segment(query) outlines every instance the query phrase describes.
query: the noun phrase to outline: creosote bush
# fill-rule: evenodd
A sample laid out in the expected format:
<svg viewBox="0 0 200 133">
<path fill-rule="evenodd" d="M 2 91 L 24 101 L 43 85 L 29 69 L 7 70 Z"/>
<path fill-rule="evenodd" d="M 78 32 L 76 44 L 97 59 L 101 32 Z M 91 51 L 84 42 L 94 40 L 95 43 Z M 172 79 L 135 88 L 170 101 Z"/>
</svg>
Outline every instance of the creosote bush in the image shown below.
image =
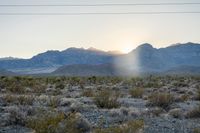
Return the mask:
<svg viewBox="0 0 200 133">
<path fill-rule="evenodd" d="M 109 90 L 107 90 L 103 89 L 105 90 L 101 90 L 95 95 L 94 99 L 95 103 L 97 106 L 97 107 L 102 108 L 108 108 L 108 109 L 112 108 L 116 108 L 120 106 L 120 103 L 118 102 L 118 98 L 120 94 L 116 92 Z"/>
<path fill-rule="evenodd" d="M 122 125 L 115 127 L 106 128 L 102 129 L 96 129 L 95 128 L 94 133 L 137 133 L 141 131 L 144 127 L 144 121 L 142 120 L 132 120 L 134 121 L 130 121 Z"/>
<path fill-rule="evenodd" d="M 134 88 L 136 89 L 131 89 L 129 92 L 132 97 L 137 98 L 142 98 L 144 91 L 144 89 L 142 88 Z"/>
<path fill-rule="evenodd" d="M 162 108 L 166 109 L 173 103 L 174 99 L 172 95 L 168 93 L 156 93 L 151 95 L 150 95 L 148 99 L 149 99 L 149 105 L 154 106 L 162 107 Z"/>
</svg>

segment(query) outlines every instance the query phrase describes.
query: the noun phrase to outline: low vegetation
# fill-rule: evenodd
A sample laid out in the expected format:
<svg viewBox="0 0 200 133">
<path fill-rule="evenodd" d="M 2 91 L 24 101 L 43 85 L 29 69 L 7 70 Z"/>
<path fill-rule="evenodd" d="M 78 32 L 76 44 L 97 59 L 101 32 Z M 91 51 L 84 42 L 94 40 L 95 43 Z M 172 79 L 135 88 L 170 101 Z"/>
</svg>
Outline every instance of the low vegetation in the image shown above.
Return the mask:
<svg viewBox="0 0 200 133">
<path fill-rule="evenodd" d="M 200 104 L 199 106 L 190 111 L 186 114 L 187 118 L 200 118 Z"/>
<path fill-rule="evenodd" d="M 141 132 L 144 127 L 144 121 L 142 120 L 132 120 L 134 121 L 130 121 L 122 125 L 115 127 L 111 127 L 103 129 L 97 129 L 93 132 L 96 133 L 139 133 L 139 131 Z"/>
<path fill-rule="evenodd" d="M 144 91 L 144 89 L 142 88 L 133 88 L 135 89 L 131 89 L 129 93 L 130 93 L 130 95 L 134 98 L 142 98 Z"/>
<path fill-rule="evenodd" d="M 35 130 L 38 133 L 55 133 L 59 123 L 63 120 L 64 120 L 64 114 L 55 114 L 54 116 L 47 114 L 45 115 L 44 113 L 44 116 L 37 118 L 32 118 L 28 119 L 27 123 L 27 127 L 28 127 Z"/>
<path fill-rule="evenodd" d="M 106 108 L 110 109 L 112 108 L 116 108 L 120 106 L 120 102 L 119 104 L 118 99 L 120 94 L 114 91 L 108 90 L 101 90 L 98 92 L 97 93 L 94 98 L 95 104 L 98 106 L 96 107 L 102 108 Z"/>
<path fill-rule="evenodd" d="M 162 107 L 162 108 L 166 109 L 172 104 L 174 99 L 172 95 L 168 93 L 154 93 L 156 94 L 151 94 L 148 99 L 149 99 L 149 105 L 154 106 Z"/>
<path fill-rule="evenodd" d="M 82 96 L 87 97 L 94 97 L 94 95 L 95 95 L 93 90 L 91 89 L 87 89 L 82 91 Z"/>
<path fill-rule="evenodd" d="M 200 76 L 187 76 L 183 77 L 179 76 L 157 76 L 135 77 L 63 77 L 33 77 L 29 76 L 13 77 L 4 77 L 0 77 L 0 132 L 23 131 L 39 133 L 128 133 L 157 132 L 162 133 L 163 131 L 168 132 L 172 132 L 176 131 L 181 132 L 191 132 L 198 133 L 200 126 L 198 122 L 200 118 L 200 106 L 198 106 L 200 99 Z M 184 126 L 184 128 L 180 128 L 180 124 Z"/>
</svg>

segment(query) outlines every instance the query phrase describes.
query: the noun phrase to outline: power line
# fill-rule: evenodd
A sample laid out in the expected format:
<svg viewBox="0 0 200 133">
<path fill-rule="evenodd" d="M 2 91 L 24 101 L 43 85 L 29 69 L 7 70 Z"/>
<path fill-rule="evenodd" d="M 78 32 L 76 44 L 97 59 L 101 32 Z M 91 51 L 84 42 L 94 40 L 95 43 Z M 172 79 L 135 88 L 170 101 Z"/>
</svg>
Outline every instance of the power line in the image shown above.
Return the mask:
<svg viewBox="0 0 200 133">
<path fill-rule="evenodd" d="M 198 2 L 194 3 L 133 3 L 135 4 L 131 3 L 126 3 L 110 4 L 59 4 L 55 5 L 47 4 L 42 5 L 36 4 L 36 5 L 20 4 L 10 4 L 0 5 L 0 6 L 9 7 L 16 7 L 21 6 L 21 7 L 25 6 L 29 6 L 30 8 L 30 6 L 34 7 L 39 6 L 70 6 L 68 7 L 73 6 L 80 6 L 78 7 L 83 6 L 152 6 L 167 5 L 200 5 L 200 3 L 196 3 Z"/>
<path fill-rule="evenodd" d="M 79 13 L 81 12 L 77 13 L 0 13 L 0 15 L 12 15 L 10 16 L 15 15 L 39 15 L 39 16 L 43 15 L 43 16 L 47 15 L 51 16 L 49 15 L 54 16 L 60 16 L 75 15 L 138 15 L 136 14 L 140 15 L 144 14 L 144 15 L 165 14 L 200 14 L 200 11 L 194 11 L 192 12 L 104 12 L 100 13 L 94 12 L 85 12 Z"/>
</svg>

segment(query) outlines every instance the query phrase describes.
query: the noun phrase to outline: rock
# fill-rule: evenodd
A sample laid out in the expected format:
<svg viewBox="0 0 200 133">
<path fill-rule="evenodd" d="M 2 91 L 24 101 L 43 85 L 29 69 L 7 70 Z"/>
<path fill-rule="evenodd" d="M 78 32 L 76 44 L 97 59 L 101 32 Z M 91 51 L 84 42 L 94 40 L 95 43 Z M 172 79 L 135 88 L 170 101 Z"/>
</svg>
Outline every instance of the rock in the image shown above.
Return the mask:
<svg viewBox="0 0 200 133">
<path fill-rule="evenodd" d="M 172 109 L 169 111 L 169 115 L 175 118 L 182 118 L 183 117 L 182 113 L 183 115 L 183 111 L 179 108 L 174 108 L 176 109 Z"/>
</svg>

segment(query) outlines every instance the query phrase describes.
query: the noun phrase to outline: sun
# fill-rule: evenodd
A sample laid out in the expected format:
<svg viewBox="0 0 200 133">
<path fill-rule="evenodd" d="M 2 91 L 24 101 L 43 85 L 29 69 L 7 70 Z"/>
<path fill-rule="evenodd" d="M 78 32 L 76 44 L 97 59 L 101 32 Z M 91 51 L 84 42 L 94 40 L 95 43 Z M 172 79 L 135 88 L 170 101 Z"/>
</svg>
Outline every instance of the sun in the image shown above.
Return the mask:
<svg viewBox="0 0 200 133">
<path fill-rule="evenodd" d="M 129 53 L 132 49 L 130 47 L 126 46 L 125 47 L 121 49 L 121 52 L 125 53 Z"/>
</svg>

